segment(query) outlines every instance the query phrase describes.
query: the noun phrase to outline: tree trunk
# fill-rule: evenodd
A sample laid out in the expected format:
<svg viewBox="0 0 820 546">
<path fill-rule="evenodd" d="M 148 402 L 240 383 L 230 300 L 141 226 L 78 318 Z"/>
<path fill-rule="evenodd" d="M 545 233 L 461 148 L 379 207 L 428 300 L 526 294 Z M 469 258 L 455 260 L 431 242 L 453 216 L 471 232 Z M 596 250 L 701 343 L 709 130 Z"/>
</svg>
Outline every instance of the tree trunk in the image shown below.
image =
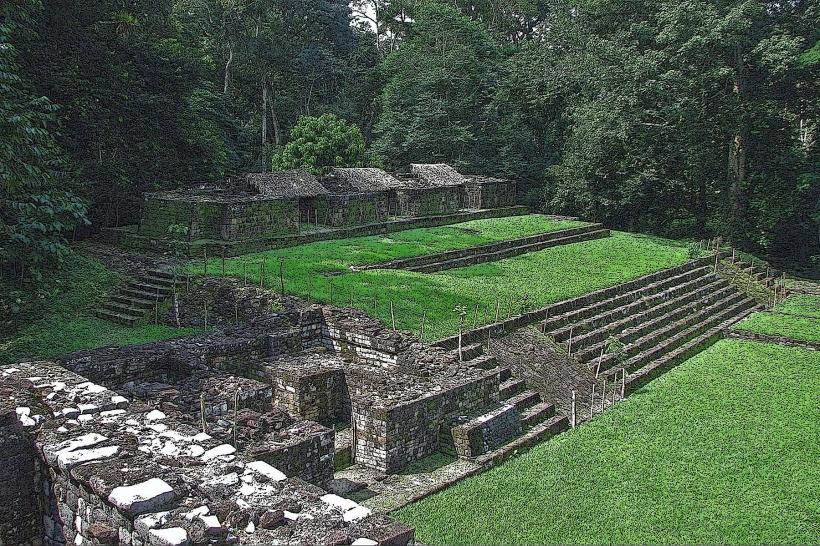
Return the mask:
<svg viewBox="0 0 820 546">
<path fill-rule="evenodd" d="M 737 225 L 744 212 L 743 199 L 743 184 L 747 175 L 746 155 L 748 130 L 743 112 L 744 107 L 743 103 L 745 91 L 745 69 L 742 50 L 740 46 L 736 46 L 735 55 L 735 79 L 733 92 L 736 96 L 737 103 L 740 111 L 738 117 L 738 124 L 736 132 L 729 144 L 728 165 L 728 171 L 727 176 L 729 184 L 728 195 L 733 229 Z"/>
<path fill-rule="evenodd" d="M 228 58 L 225 65 L 224 72 L 224 81 L 223 94 L 228 94 L 230 79 L 230 69 L 233 59 L 233 47 L 229 45 L 229 53 Z"/>
<path fill-rule="evenodd" d="M 267 112 L 268 108 L 267 106 L 268 98 L 267 91 L 268 93 L 267 85 L 263 82 L 262 89 L 262 113 L 261 136 L 261 144 L 264 148 L 267 142 Z"/>
<path fill-rule="evenodd" d="M 281 128 L 273 104 L 272 90 L 269 92 L 272 98 L 268 101 L 269 103 L 270 113 L 273 126 L 274 138 L 274 144 L 278 147 L 281 143 Z"/>
</svg>

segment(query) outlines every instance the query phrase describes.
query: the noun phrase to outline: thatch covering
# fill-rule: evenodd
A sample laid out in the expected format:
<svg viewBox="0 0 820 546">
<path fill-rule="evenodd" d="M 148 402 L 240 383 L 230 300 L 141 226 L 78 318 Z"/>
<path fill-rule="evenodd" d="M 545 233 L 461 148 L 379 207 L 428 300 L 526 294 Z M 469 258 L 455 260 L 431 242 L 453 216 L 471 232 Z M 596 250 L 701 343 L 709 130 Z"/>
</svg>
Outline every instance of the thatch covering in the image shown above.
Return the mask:
<svg viewBox="0 0 820 546">
<path fill-rule="evenodd" d="M 466 179 L 452 167 L 446 164 L 411 164 L 411 172 L 422 181 L 432 186 L 454 186 L 464 184 Z"/>
<path fill-rule="evenodd" d="M 343 181 L 353 189 L 360 192 L 382 192 L 399 187 L 402 184 L 397 179 L 381 169 L 375 168 L 334 168 L 331 173 L 333 177 Z"/>
<path fill-rule="evenodd" d="M 305 198 L 325 195 L 329 193 L 319 182 L 314 175 L 302 170 L 291 170 L 266 173 L 253 173 L 245 175 L 247 184 L 261 195 L 278 198 Z"/>
</svg>

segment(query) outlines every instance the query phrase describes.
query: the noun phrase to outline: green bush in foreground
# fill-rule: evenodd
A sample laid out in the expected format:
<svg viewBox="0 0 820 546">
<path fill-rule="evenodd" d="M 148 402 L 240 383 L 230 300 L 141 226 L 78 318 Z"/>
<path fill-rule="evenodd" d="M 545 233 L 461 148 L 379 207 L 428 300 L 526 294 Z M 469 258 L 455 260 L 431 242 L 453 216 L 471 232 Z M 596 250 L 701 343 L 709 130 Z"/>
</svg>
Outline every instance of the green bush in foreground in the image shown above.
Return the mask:
<svg viewBox="0 0 820 546">
<path fill-rule="evenodd" d="M 431 544 L 659 543 L 817 543 L 820 536 L 817 514 L 820 510 L 820 466 L 817 461 L 820 445 L 817 424 L 820 420 L 820 363 L 814 351 L 736 340 L 722 341 L 668 373 L 590 423 L 559 436 L 502 465 L 397 512 L 398 519 L 416 527 L 418 540 Z"/>
</svg>

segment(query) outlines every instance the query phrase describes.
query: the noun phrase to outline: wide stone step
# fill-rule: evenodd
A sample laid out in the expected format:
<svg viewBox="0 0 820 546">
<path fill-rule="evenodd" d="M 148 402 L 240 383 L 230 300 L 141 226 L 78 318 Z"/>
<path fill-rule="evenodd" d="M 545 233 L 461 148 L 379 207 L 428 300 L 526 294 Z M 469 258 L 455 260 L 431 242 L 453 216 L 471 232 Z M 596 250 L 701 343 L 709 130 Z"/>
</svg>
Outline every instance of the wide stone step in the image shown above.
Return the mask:
<svg viewBox="0 0 820 546">
<path fill-rule="evenodd" d="M 626 379 L 625 390 L 627 394 L 673 367 L 683 362 L 706 348 L 723 337 L 722 330 L 759 309 L 755 304 L 746 308 L 741 312 L 732 316 L 715 327 L 710 328 L 659 358 L 654 359 L 635 371 L 627 375 Z"/>
<path fill-rule="evenodd" d="M 157 299 L 157 292 L 150 292 L 140 289 L 127 286 L 120 290 L 120 294 L 138 299 L 147 300 L 151 301 L 153 306 L 153 302 Z M 158 299 L 161 300 L 168 296 L 165 294 L 159 294 Z"/>
<path fill-rule="evenodd" d="M 152 268 L 146 271 L 146 275 L 149 276 L 166 279 L 173 280 L 174 274 L 171 272 L 159 269 Z"/>
<path fill-rule="evenodd" d="M 580 305 L 560 314 L 548 318 L 545 323 L 547 333 L 553 332 L 558 329 L 586 319 L 632 303 L 644 297 L 659 293 L 671 287 L 708 275 L 712 270 L 707 266 L 696 267 L 685 263 L 681 272 L 674 268 L 675 274 L 670 274 L 643 286 L 626 288 L 640 281 L 632 281 L 610 288 L 617 293 L 607 298 L 590 302 L 585 305 Z"/>
<path fill-rule="evenodd" d="M 149 309 L 155 307 L 155 299 L 139 298 L 125 294 L 115 294 L 109 297 L 111 301 L 122 303 L 134 308 L 145 309 Z"/>
<path fill-rule="evenodd" d="M 541 401 L 541 397 L 537 392 L 530 390 L 526 390 L 503 401 L 503 403 L 513 405 L 519 412 L 525 409 L 535 405 Z"/>
<path fill-rule="evenodd" d="M 609 237 L 609 230 L 601 229 L 580 234 L 509 248 L 503 250 L 437 262 L 405 268 L 409 271 L 424 273 L 430 273 L 482 263 L 497 261 L 511 257 L 552 247 Z"/>
<path fill-rule="evenodd" d="M 498 374 L 499 382 L 502 383 L 512 378 L 512 370 L 508 367 L 498 367 L 495 369 Z"/>
<path fill-rule="evenodd" d="M 525 427 L 531 427 L 544 421 L 555 414 L 555 405 L 545 402 L 540 402 L 521 412 L 521 421 Z"/>
<path fill-rule="evenodd" d="M 628 343 L 626 347 L 627 361 L 635 355 L 659 346 L 666 340 L 675 336 L 680 332 L 686 330 L 694 325 L 703 324 L 710 321 L 713 316 L 723 312 L 745 298 L 743 294 L 734 289 L 729 296 L 721 299 L 691 313 L 682 319 L 662 327 L 651 329 L 646 333 L 636 339 L 632 338 L 627 338 Z M 605 355 L 600 360 L 601 365 L 598 369 L 598 359 L 593 363 L 598 370 L 608 370 L 617 363 L 613 355 Z"/>
<path fill-rule="evenodd" d="M 725 322 L 732 320 L 746 311 L 755 307 L 756 303 L 751 299 L 744 296 L 727 306 L 722 302 L 705 310 L 692 320 L 688 328 L 676 330 L 674 334 L 653 339 L 650 347 L 647 343 L 644 350 L 628 359 L 619 368 L 610 368 L 604 373 L 605 377 L 614 377 L 618 372 L 620 368 L 624 368 L 630 374 L 643 367 L 653 360 L 664 358 L 664 355 L 670 353 L 712 328 Z"/>
<path fill-rule="evenodd" d="M 476 459 L 476 463 L 483 465 L 495 464 L 524 448 L 528 447 L 538 442 L 545 440 L 554 436 L 569 428 L 569 421 L 567 417 L 563 415 L 555 415 L 542 422 L 537 424 L 525 432 L 502 447 L 490 453 L 481 456 Z"/>
<path fill-rule="evenodd" d="M 138 280 L 143 283 L 158 286 L 163 286 L 169 288 L 173 288 L 175 282 L 173 277 L 161 277 L 153 275 L 143 275 Z"/>
<path fill-rule="evenodd" d="M 468 458 L 474 458 L 498 448 L 521 433 L 521 421 L 515 407 L 510 404 L 504 404 L 456 425 L 451 428 L 452 440 L 455 452 L 459 457 Z"/>
<path fill-rule="evenodd" d="M 161 297 L 167 296 L 173 294 L 173 289 L 166 285 L 159 285 L 147 283 L 139 281 L 130 281 L 127 286 L 132 289 L 140 291 L 149 294 L 157 294 Z"/>
<path fill-rule="evenodd" d="M 500 384 L 499 389 L 499 394 L 502 399 L 508 399 L 526 389 L 526 383 L 522 380 L 514 378 L 510 378 Z"/>
<path fill-rule="evenodd" d="M 141 318 L 147 313 L 147 309 L 143 308 L 135 308 L 125 303 L 109 300 L 104 302 L 100 306 L 99 308 L 126 315 Z"/>
<path fill-rule="evenodd" d="M 95 312 L 95 316 L 102 319 L 129 326 L 133 326 L 141 317 L 116 312 L 104 309 L 97 309 Z"/>
<path fill-rule="evenodd" d="M 606 333 L 612 332 L 622 343 L 631 344 L 647 333 L 652 332 L 668 324 L 698 313 L 704 306 L 724 299 L 733 295 L 741 296 L 732 286 L 724 286 L 717 290 L 701 294 L 693 298 L 687 297 L 671 302 L 669 306 L 661 309 L 654 309 L 636 316 L 631 320 L 621 321 L 621 324 L 615 325 Z M 588 362 L 599 359 L 601 351 L 606 345 L 607 336 L 597 335 L 592 340 L 598 343 L 588 344 L 589 338 L 577 340 L 580 346 L 574 353 L 581 362 Z"/>
<path fill-rule="evenodd" d="M 713 274 L 709 274 L 696 277 L 662 291 L 648 294 L 625 305 L 609 309 L 576 323 L 570 324 L 553 331 L 550 335 L 557 341 L 567 341 L 571 332 L 573 336 L 573 346 L 576 341 L 582 342 L 582 336 L 591 334 L 603 325 L 608 327 L 623 328 L 620 323 L 648 310 L 663 305 L 668 305 L 676 301 L 681 301 L 687 297 L 692 298 L 697 294 L 702 294 L 723 286 L 728 286 L 727 282 Z"/>
<path fill-rule="evenodd" d="M 490 370 L 497 367 L 497 361 L 496 357 L 489 355 L 481 355 L 466 362 L 469 367 L 477 368 L 481 369 Z"/>
</svg>

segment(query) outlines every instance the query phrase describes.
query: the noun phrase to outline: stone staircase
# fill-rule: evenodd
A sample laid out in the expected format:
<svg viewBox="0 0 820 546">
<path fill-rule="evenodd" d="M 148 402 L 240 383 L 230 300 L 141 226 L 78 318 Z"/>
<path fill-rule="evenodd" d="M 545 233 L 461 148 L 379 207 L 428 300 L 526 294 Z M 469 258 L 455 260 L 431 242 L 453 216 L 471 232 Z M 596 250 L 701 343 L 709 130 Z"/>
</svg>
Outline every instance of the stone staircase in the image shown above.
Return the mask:
<svg viewBox="0 0 820 546">
<path fill-rule="evenodd" d="M 551 247 L 608 237 L 610 233 L 608 229 L 604 229 L 601 224 L 590 224 L 584 226 L 544 233 L 512 240 L 503 241 L 462 249 L 368 265 L 357 269 L 402 269 L 416 272 L 429 273 L 487 262 L 495 261 Z"/>
<path fill-rule="evenodd" d="M 467 459 L 479 461 L 503 456 L 512 450 L 559 433 L 568 427 L 567 416 L 557 415 L 555 405 L 542 400 L 540 393 L 528 388 L 525 381 L 514 377 L 510 368 L 499 366 L 495 357 L 483 354 L 483 347 L 479 342 L 462 348 L 462 357 L 469 366 L 498 373 L 499 383 L 499 402 L 480 414 L 468 416 L 452 426 L 442 438 L 442 451 Z"/>
<path fill-rule="evenodd" d="M 95 310 L 95 316 L 115 323 L 132 326 L 149 314 L 161 303 L 173 294 L 175 281 L 172 273 L 156 269 L 146 271 L 135 279 L 128 280 L 117 292 L 113 294 Z"/>
<path fill-rule="evenodd" d="M 712 268 L 701 263 L 685 268 L 677 268 L 672 274 L 642 286 L 615 292 L 545 319 L 541 327 L 543 332 L 553 337 L 570 355 L 611 382 L 625 374 L 625 388 L 627 392 L 698 352 L 719 338 L 723 329 L 758 309 L 755 301 L 715 273 Z M 619 358 L 608 352 L 608 342 L 612 337 L 625 345 Z"/>
</svg>

